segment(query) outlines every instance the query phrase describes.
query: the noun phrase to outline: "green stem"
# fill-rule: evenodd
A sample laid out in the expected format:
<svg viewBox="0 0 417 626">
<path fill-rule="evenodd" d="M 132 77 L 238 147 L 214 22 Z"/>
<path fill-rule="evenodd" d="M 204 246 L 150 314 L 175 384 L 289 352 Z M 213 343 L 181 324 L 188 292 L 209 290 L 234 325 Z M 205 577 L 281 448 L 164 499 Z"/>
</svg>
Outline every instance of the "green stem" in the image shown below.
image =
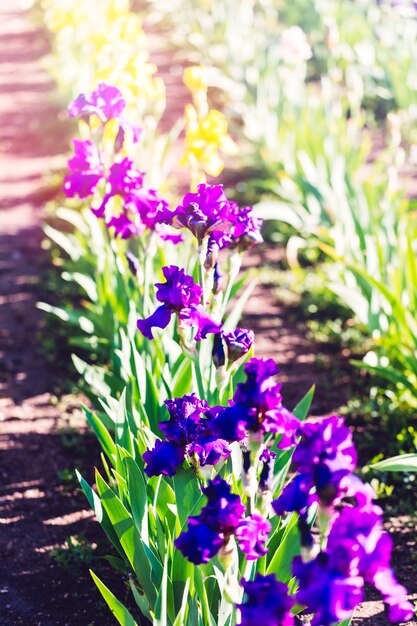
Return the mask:
<svg viewBox="0 0 417 626">
<path fill-rule="evenodd" d="M 207 288 L 205 278 L 205 267 L 204 267 L 207 251 L 207 237 L 200 242 L 197 249 L 198 261 L 198 273 L 199 283 L 202 288 L 202 303 L 205 308 L 208 299 Z"/>
<path fill-rule="evenodd" d="M 240 253 L 232 252 L 229 261 L 229 273 L 228 280 L 224 294 L 221 311 L 221 320 L 224 317 L 230 297 L 231 291 L 233 287 L 235 280 L 239 273 L 242 260 Z"/>
<path fill-rule="evenodd" d="M 200 399 L 205 399 L 205 388 L 202 373 L 200 367 L 199 350 L 198 352 L 195 359 L 193 359 L 193 363 L 194 371 L 196 379 Z"/>
</svg>

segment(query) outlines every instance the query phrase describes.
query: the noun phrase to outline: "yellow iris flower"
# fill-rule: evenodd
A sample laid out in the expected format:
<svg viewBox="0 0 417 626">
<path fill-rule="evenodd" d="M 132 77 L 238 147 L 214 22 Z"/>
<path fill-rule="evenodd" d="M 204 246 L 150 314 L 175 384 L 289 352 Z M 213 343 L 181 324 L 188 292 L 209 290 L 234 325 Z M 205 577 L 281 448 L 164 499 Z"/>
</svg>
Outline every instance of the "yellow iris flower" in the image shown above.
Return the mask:
<svg viewBox="0 0 417 626">
<path fill-rule="evenodd" d="M 219 175 L 224 167 L 224 162 L 219 154 L 219 150 L 227 154 L 234 154 L 236 151 L 236 145 L 227 133 L 228 128 L 226 118 L 221 112 L 214 109 L 210 110 L 205 116 L 199 118 L 197 111 L 193 105 L 189 104 L 185 108 L 186 131 L 185 140 L 185 152 L 180 162 L 183 166 L 188 164 L 192 168 L 198 167 L 202 169 L 211 176 L 215 177 Z"/>
</svg>

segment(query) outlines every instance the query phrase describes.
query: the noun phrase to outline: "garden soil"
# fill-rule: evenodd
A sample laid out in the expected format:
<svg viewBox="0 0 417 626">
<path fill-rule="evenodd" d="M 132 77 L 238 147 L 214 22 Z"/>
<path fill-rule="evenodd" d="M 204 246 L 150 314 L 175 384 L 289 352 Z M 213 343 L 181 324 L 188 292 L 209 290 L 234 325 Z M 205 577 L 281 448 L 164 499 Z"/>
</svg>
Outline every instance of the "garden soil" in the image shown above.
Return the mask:
<svg viewBox="0 0 417 626">
<path fill-rule="evenodd" d="M 56 399 L 54 391 L 56 368 L 49 365 L 40 347 L 39 334 L 42 330 L 42 317 L 35 305 L 42 292 L 42 208 L 51 193 L 44 181 L 44 173 L 61 167 L 64 162 L 62 155 L 68 151 L 65 118 L 55 100 L 53 85 L 41 67 L 47 48 L 45 35 L 18 6 L 17 0 L 1 0 L 0 7 L 0 526 L 0 626 L 107 626 L 115 623 L 89 577 L 87 563 L 97 571 L 122 600 L 128 595 L 124 581 L 111 572 L 100 557 L 103 536 L 88 507 L 70 479 L 74 463 L 86 468 L 86 478 L 92 480 L 91 469 L 99 454 L 95 440 L 80 424 L 77 397 Z M 285 309 L 278 307 L 271 290 L 257 287 L 246 318 L 257 330 L 257 354 L 277 357 L 286 378 L 289 401 L 299 397 L 314 381 L 314 347 L 309 344 L 302 329 L 286 322 Z M 417 590 L 413 574 L 416 534 L 408 520 L 394 519 L 392 523 L 396 545 L 395 560 L 397 574 L 414 594 Z M 358 610 L 355 626 L 383 626 L 387 623 L 381 602 L 370 595 Z M 168 83 L 168 96 L 176 99 L 174 116 L 181 110 L 185 95 L 177 71 L 168 75 L 169 55 L 160 53 L 155 59 Z M 57 558 L 65 565 L 60 548 L 65 547 L 68 537 L 84 535 L 87 541 L 72 551 L 73 559 L 66 568 L 58 564 Z M 54 548 L 57 559 L 49 557 Z"/>
</svg>

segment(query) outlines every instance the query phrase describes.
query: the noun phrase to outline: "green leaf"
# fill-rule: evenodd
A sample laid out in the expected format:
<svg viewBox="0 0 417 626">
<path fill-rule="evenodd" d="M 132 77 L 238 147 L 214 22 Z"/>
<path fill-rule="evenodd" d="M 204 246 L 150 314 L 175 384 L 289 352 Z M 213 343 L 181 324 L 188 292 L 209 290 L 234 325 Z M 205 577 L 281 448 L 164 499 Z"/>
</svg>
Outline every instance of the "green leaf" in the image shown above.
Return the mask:
<svg viewBox="0 0 417 626">
<path fill-rule="evenodd" d="M 173 624 L 173 626 L 183 626 L 185 623 L 185 619 L 188 602 L 189 590 L 190 582 L 190 578 L 187 579 L 184 589 L 180 610 L 177 615 Z"/>
<path fill-rule="evenodd" d="M 287 583 L 291 578 L 291 566 L 293 558 L 299 554 L 301 549 L 298 530 L 298 515 L 294 513 L 291 517 L 286 528 L 281 541 L 267 568 L 267 574 L 274 573 L 280 581 Z"/>
<path fill-rule="evenodd" d="M 167 619 L 167 595 L 168 573 L 168 556 L 169 555 L 165 554 L 163 570 L 162 583 L 158 595 L 155 607 L 155 611 L 154 626 L 168 626 Z"/>
<path fill-rule="evenodd" d="M 404 375 L 396 371 L 392 368 L 379 366 L 374 366 L 369 364 L 362 361 L 354 360 L 350 360 L 350 364 L 351 363 L 356 366 L 366 370 L 374 374 L 374 375 L 378 375 L 386 379 L 395 384 L 403 384 L 407 388 L 414 394 L 416 393 L 415 387 L 411 381 Z"/>
<path fill-rule="evenodd" d="M 188 517 L 196 513 L 196 510 L 199 503 L 203 498 L 199 483 L 197 479 L 191 470 L 185 470 L 180 468 L 173 478 L 173 482 L 178 513 L 181 528 L 186 524 Z"/>
<path fill-rule="evenodd" d="M 121 626 L 138 626 L 137 622 L 134 619 L 131 614 L 127 609 L 90 569 L 90 573 L 94 581 L 114 616 Z"/>
<path fill-rule="evenodd" d="M 126 457 L 123 462 L 126 468 L 126 472 L 128 479 L 128 490 L 130 498 L 130 503 L 134 521 L 143 541 L 147 544 L 149 544 L 147 510 L 147 498 L 146 483 L 143 474 L 134 460 L 130 457 Z"/>
<path fill-rule="evenodd" d="M 417 453 L 411 453 L 409 454 L 405 454 L 386 459 L 376 463 L 369 466 L 370 468 L 382 471 L 399 472 L 417 472 Z"/>
<path fill-rule="evenodd" d="M 152 575 L 156 573 L 151 566 L 146 550 L 147 546 L 142 542 L 138 531 L 132 517 L 123 504 L 110 487 L 105 482 L 97 471 L 96 474 L 96 480 L 97 488 L 101 498 L 102 504 L 108 515 L 115 531 L 127 557 L 149 602 L 150 606 L 154 606 L 156 599 L 156 592 L 155 587 L 152 581 Z"/>
<path fill-rule="evenodd" d="M 105 510 L 103 509 L 101 501 L 99 497 L 81 475 L 76 469 L 75 469 L 77 478 L 88 501 L 95 514 L 97 519 L 111 543 L 112 543 L 122 557 L 124 557 L 124 551 L 114 530 L 111 522 Z"/>
<path fill-rule="evenodd" d="M 315 392 L 315 385 L 313 385 L 303 398 L 300 400 L 292 412 L 300 421 L 304 421 L 307 418 Z"/>
<path fill-rule="evenodd" d="M 85 405 L 81 405 L 81 407 L 86 416 L 89 423 L 97 437 L 102 447 L 110 462 L 114 463 L 116 456 L 116 446 L 111 436 L 108 431 L 103 424 L 99 417 L 89 410 Z"/>
</svg>

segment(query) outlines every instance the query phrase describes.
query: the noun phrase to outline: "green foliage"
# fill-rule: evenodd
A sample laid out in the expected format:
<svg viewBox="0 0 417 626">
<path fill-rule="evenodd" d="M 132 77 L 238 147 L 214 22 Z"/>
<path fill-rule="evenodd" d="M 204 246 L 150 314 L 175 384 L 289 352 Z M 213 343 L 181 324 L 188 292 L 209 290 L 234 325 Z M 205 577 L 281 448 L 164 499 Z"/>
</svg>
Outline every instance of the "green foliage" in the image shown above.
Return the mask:
<svg viewBox="0 0 417 626">
<path fill-rule="evenodd" d="M 82 568 L 89 566 L 93 563 L 95 549 L 83 534 L 68 537 L 66 541 L 66 548 L 58 547 L 53 549 L 50 553 L 50 557 L 63 568 L 70 571 L 75 575 Z"/>
</svg>

